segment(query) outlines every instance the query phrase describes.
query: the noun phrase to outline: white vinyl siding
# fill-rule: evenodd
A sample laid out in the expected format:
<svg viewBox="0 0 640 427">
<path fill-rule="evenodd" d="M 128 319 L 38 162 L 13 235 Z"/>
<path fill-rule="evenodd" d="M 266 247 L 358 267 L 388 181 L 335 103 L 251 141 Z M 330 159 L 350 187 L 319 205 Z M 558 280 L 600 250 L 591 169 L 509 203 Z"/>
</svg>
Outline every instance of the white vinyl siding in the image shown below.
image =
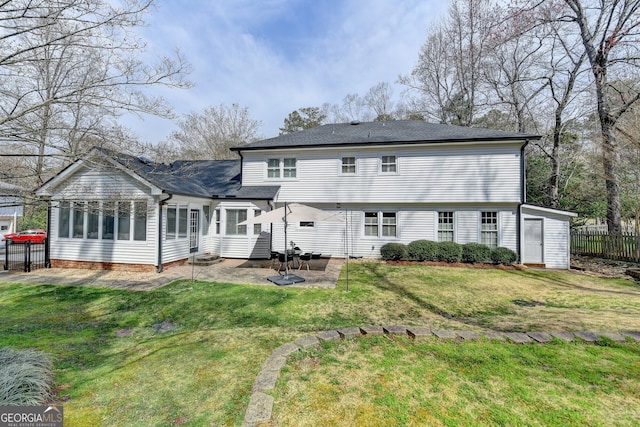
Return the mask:
<svg viewBox="0 0 640 427">
<path fill-rule="evenodd" d="M 521 203 L 520 158 L 520 143 L 508 144 L 487 144 L 474 146 L 434 145 L 423 147 L 397 147 L 396 152 L 397 173 L 381 173 L 381 156 L 377 149 L 362 148 L 356 155 L 356 174 L 343 174 L 341 159 L 344 154 L 338 149 L 310 150 L 287 150 L 287 157 L 296 158 L 296 179 L 279 179 L 267 178 L 266 165 L 272 154 L 265 152 L 243 152 L 243 186 L 264 185 L 275 180 L 280 187 L 277 199 L 310 204 L 330 204 L 343 203 L 381 204 L 426 203 L 449 205 L 460 203 L 495 204 Z"/>
<path fill-rule="evenodd" d="M 542 239 L 543 243 L 543 257 L 544 263 L 547 268 L 553 268 L 570 269 L 570 219 L 572 215 L 561 211 L 554 212 L 550 209 L 544 209 L 528 206 L 522 206 L 522 224 L 527 220 L 536 219 L 541 219 L 543 223 L 542 227 L 543 235 Z M 524 240 L 524 225 L 521 231 Z M 528 260 L 522 260 L 524 263 Z"/>
</svg>

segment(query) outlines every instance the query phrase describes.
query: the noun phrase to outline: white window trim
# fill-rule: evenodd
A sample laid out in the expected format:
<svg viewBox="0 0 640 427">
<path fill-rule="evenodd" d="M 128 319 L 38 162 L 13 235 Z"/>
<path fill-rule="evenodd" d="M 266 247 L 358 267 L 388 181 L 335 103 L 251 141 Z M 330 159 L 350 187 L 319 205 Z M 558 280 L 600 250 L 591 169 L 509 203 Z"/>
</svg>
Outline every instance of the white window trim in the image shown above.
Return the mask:
<svg viewBox="0 0 640 427">
<path fill-rule="evenodd" d="M 269 157 L 265 158 L 264 165 L 265 166 L 264 173 L 265 180 L 270 182 L 279 181 L 297 181 L 299 178 L 299 174 L 300 170 L 299 165 L 299 161 L 298 157 L 294 156 L 286 156 L 282 155 L 277 157 Z M 295 159 L 295 167 L 296 177 L 285 177 L 284 174 L 285 169 L 284 162 L 285 159 Z M 269 160 L 275 160 L 276 158 L 279 162 L 279 177 L 269 177 Z"/>
<path fill-rule="evenodd" d="M 382 210 L 370 209 L 363 209 L 361 215 L 362 226 L 361 227 L 361 238 L 365 240 L 400 240 L 400 218 L 399 211 L 386 209 Z M 365 235 L 365 213 L 369 212 L 374 212 L 377 214 L 377 218 L 378 236 Z M 387 236 L 383 235 L 383 213 L 391 213 L 395 214 L 395 218 L 396 236 Z"/>
<path fill-rule="evenodd" d="M 399 156 L 395 153 L 379 153 L 378 156 L 378 174 L 381 175 L 400 175 Z M 382 161 L 383 157 L 387 157 L 385 156 L 395 156 L 395 162 L 396 168 L 395 172 L 392 172 L 382 171 L 383 162 Z"/>
<path fill-rule="evenodd" d="M 439 213 L 444 212 L 453 212 L 453 242 L 457 242 L 458 236 L 458 212 L 453 209 L 442 208 L 444 209 L 439 209 L 435 211 L 434 232 L 434 241 L 439 241 Z"/>
<path fill-rule="evenodd" d="M 350 153 L 347 153 L 340 155 L 338 163 L 338 175 L 341 176 L 358 176 L 359 174 L 359 159 L 357 155 Z M 344 158 L 354 158 L 355 162 L 355 172 L 353 173 L 346 173 L 342 171 L 343 161 Z"/>
<path fill-rule="evenodd" d="M 477 242 L 482 244 L 482 212 L 495 212 L 496 214 L 497 240 L 496 247 L 502 247 L 501 219 L 501 211 L 494 209 L 483 209 L 478 211 L 478 237 Z"/>
</svg>

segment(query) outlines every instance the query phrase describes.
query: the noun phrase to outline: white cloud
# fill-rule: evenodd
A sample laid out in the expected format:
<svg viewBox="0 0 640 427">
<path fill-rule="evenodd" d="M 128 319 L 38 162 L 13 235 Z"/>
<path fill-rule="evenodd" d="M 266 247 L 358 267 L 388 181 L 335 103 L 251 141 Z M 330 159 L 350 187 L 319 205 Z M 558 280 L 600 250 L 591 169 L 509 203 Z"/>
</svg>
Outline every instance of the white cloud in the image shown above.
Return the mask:
<svg viewBox="0 0 640 427">
<path fill-rule="evenodd" d="M 393 2 L 382 0 L 323 1 L 305 2 L 290 0 L 273 0 L 266 2 L 240 1 L 190 2 L 164 2 L 151 17 L 143 35 L 148 39 L 151 50 L 169 52 L 177 46 L 192 63 L 193 71 L 190 77 L 197 85 L 191 90 L 159 90 L 171 103 L 178 113 L 198 111 L 209 105 L 238 103 L 243 107 L 248 107 L 252 117 L 262 122 L 261 133 L 267 137 L 275 136 L 285 117 L 296 108 L 320 105 L 325 102 L 339 103 L 347 93 L 363 94 L 372 86 L 383 81 L 394 83 L 399 75 L 410 72 L 416 62 L 419 48 L 425 39 L 428 25 L 445 13 L 447 3 L 438 0 Z M 153 142 L 164 138 L 172 127 L 172 122 L 152 119 L 140 125 L 128 120 L 126 124 L 135 128 L 140 136 Z M 402 88 L 395 86 L 395 92 L 398 96 Z"/>
</svg>

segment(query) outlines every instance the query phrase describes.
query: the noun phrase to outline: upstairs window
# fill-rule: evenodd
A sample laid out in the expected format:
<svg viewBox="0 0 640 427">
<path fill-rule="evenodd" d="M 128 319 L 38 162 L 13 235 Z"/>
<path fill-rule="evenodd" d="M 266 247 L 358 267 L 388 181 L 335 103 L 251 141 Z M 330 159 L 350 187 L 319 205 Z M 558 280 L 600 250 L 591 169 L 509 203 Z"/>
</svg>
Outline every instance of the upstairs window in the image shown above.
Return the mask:
<svg viewBox="0 0 640 427">
<path fill-rule="evenodd" d="M 446 212 L 438 212 L 438 241 L 447 241 L 454 242 L 454 213 L 450 211 Z"/>
<path fill-rule="evenodd" d="M 297 177 L 297 163 L 296 158 L 285 158 L 281 159 L 277 158 L 272 158 L 267 160 L 267 178 L 272 179 L 278 179 L 282 178 L 289 179 Z"/>
<path fill-rule="evenodd" d="M 348 175 L 352 175 L 356 174 L 356 158 L 352 156 L 346 156 L 341 158 L 341 174 Z"/>
<path fill-rule="evenodd" d="M 296 178 L 297 174 L 296 167 L 296 159 L 294 158 L 286 158 L 284 159 L 283 160 L 283 177 L 286 178 Z"/>
<path fill-rule="evenodd" d="M 270 178 L 280 178 L 280 159 L 268 159 L 267 172 L 267 177 Z"/>
<path fill-rule="evenodd" d="M 397 156 L 393 155 L 385 155 L 381 156 L 381 170 L 380 168 L 381 173 L 397 173 Z"/>
<path fill-rule="evenodd" d="M 498 213 L 496 212 L 487 211 L 481 213 L 481 243 L 493 249 L 495 249 L 498 245 Z"/>
</svg>

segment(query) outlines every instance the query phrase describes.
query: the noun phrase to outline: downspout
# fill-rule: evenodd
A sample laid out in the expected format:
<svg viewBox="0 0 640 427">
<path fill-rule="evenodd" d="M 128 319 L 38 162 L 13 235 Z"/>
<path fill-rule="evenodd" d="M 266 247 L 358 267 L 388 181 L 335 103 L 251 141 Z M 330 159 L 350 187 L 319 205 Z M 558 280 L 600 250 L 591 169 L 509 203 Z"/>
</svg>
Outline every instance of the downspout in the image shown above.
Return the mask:
<svg viewBox="0 0 640 427">
<path fill-rule="evenodd" d="M 158 204 L 159 209 L 158 222 L 158 250 L 157 269 L 157 273 L 163 273 L 163 259 L 162 255 L 163 239 L 163 206 L 166 205 L 166 202 L 173 198 L 173 194 L 169 194 L 168 198 L 160 200 Z"/>
<path fill-rule="evenodd" d="M 520 202 L 517 209 L 516 215 L 517 219 L 516 223 L 517 253 L 519 263 L 522 263 L 522 251 L 521 244 L 522 246 L 521 225 L 521 213 L 522 205 L 526 203 L 526 155 L 525 150 L 529 143 L 527 138 L 521 148 L 520 176 L 521 180 L 521 187 Z"/>
<path fill-rule="evenodd" d="M 50 197 L 47 201 L 47 226 L 46 224 L 47 237 L 45 241 L 45 268 L 51 268 L 50 255 L 50 247 L 51 225 L 52 210 L 51 201 Z"/>
</svg>

